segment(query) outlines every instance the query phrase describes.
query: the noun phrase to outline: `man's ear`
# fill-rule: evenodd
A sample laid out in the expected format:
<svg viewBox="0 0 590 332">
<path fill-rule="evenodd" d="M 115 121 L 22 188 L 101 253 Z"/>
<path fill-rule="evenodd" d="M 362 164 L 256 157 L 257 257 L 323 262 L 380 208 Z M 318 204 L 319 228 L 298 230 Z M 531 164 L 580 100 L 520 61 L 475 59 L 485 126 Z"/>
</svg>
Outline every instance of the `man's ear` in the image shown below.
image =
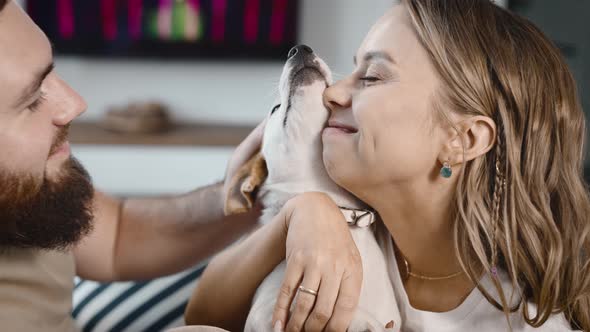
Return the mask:
<svg viewBox="0 0 590 332">
<path fill-rule="evenodd" d="M 247 212 L 254 206 L 258 190 L 267 177 L 268 173 L 265 160 L 259 151 L 239 169 L 231 180 L 229 189 L 225 198 L 224 209 L 225 215 L 229 215 Z"/>
<path fill-rule="evenodd" d="M 497 128 L 495 123 L 491 118 L 484 116 L 473 116 L 459 123 L 454 127 L 458 130 L 452 129 L 454 133 L 444 146 L 439 157 L 440 163 L 448 162 L 451 166 L 467 162 L 485 154 L 494 146 L 495 142 Z"/>
</svg>

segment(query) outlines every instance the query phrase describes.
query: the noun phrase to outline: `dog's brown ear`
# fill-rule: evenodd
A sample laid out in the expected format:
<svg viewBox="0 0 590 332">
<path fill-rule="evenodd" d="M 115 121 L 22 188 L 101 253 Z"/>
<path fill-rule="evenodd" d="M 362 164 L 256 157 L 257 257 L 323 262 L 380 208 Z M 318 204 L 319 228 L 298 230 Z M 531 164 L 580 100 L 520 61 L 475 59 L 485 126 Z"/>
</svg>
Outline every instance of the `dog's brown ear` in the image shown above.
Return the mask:
<svg viewBox="0 0 590 332">
<path fill-rule="evenodd" d="M 231 180 L 228 192 L 226 194 L 224 208 L 225 215 L 229 215 L 247 212 L 254 206 L 258 190 L 266 178 L 268 173 L 265 160 L 260 152 L 255 155 L 239 169 Z"/>
</svg>

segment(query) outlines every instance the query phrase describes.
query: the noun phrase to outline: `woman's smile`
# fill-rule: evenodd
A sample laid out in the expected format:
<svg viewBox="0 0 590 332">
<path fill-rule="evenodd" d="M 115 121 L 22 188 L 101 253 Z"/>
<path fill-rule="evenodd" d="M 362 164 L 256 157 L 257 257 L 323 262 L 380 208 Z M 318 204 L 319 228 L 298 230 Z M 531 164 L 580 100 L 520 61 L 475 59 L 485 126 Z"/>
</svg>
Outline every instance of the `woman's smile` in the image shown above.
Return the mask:
<svg viewBox="0 0 590 332">
<path fill-rule="evenodd" d="M 324 129 L 322 134 L 323 136 L 342 135 L 350 135 L 354 134 L 358 132 L 358 129 L 350 125 L 340 122 L 332 120 L 329 120 L 328 123 Z"/>
</svg>

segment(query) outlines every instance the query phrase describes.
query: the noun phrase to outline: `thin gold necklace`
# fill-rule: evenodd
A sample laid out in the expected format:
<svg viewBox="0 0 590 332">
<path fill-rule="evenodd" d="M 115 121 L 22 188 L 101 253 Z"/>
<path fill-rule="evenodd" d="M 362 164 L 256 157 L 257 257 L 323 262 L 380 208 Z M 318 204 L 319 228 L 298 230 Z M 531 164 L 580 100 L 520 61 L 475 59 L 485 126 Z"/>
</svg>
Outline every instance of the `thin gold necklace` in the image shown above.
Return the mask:
<svg viewBox="0 0 590 332">
<path fill-rule="evenodd" d="M 434 277 L 417 274 L 411 271 L 411 270 L 408 262 L 402 254 L 402 258 L 406 268 L 406 272 L 408 276 L 411 276 L 415 278 L 424 280 L 433 281 L 444 280 L 451 279 L 463 274 L 465 272 L 461 271 L 445 276 L 438 276 Z"/>
</svg>

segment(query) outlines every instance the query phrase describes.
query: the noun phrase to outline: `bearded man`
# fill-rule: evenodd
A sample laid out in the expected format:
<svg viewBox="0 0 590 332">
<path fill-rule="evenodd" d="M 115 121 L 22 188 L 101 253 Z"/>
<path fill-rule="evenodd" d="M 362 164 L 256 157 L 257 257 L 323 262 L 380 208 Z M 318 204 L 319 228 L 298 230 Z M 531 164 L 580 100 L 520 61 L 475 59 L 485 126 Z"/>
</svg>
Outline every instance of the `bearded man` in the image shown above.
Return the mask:
<svg viewBox="0 0 590 332">
<path fill-rule="evenodd" d="M 102 281 L 147 279 L 178 272 L 209 256 L 254 227 L 257 212 L 229 218 L 224 216 L 222 206 L 224 191 L 222 184 L 212 185 L 184 195 L 157 199 L 132 199 L 124 201 L 110 197 L 93 189 L 89 176 L 80 163 L 71 155 L 67 136 L 68 124 L 87 109 L 84 100 L 54 72 L 52 49 L 48 38 L 12 0 L 0 0 L 0 168 L 0 324 L 2 331 L 75 331 L 71 317 L 73 280 L 75 273 L 83 278 Z M 257 128 L 236 150 L 228 167 L 227 178 L 247 159 L 260 144 L 262 128 Z"/>
</svg>

